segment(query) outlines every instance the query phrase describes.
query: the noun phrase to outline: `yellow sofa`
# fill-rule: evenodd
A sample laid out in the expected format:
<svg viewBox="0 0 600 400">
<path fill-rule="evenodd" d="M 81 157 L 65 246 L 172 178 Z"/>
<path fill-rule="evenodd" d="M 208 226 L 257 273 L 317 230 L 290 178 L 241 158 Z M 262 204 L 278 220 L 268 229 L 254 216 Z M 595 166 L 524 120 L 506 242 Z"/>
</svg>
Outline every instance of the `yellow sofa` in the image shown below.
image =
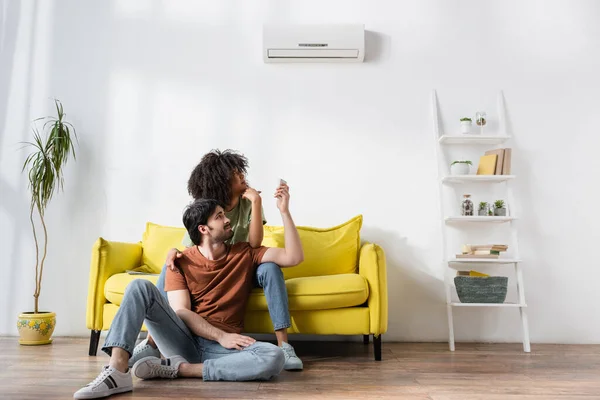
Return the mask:
<svg viewBox="0 0 600 400">
<path fill-rule="evenodd" d="M 340 225 L 330 228 L 298 227 L 306 258 L 299 266 L 283 269 L 288 295 L 292 326 L 288 333 L 327 335 L 363 335 L 364 342 L 368 343 L 369 335 L 373 335 L 375 360 L 381 360 L 381 335 L 387 331 L 388 317 L 388 304 L 385 255 L 381 247 L 370 243 L 360 244 L 360 231 L 363 217 L 359 215 Z M 147 222 L 146 230 L 140 243 L 111 242 L 99 237 L 92 250 L 87 308 L 87 326 L 91 331 L 89 354 L 95 356 L 101 330 L 108 330 L 122 300 L 126 286 L 134 279 L 146 279 L 156 283 L 158 276 L 147 274 L 132 274 L 125 271 L 158 274 L 162 268 L 168 249 L 175 247 L 181 248 L 181 242 L 185 232 L 184 228 L 163 226 Z M 273 329 L 262 289 L 256 288 L 251 293 L 245 318 L 245 333 L 272 333 Z M 283 227 L 266 225 L 264 229 L 263 245 L 271 247 L 283 247 Z"/>
</svg>

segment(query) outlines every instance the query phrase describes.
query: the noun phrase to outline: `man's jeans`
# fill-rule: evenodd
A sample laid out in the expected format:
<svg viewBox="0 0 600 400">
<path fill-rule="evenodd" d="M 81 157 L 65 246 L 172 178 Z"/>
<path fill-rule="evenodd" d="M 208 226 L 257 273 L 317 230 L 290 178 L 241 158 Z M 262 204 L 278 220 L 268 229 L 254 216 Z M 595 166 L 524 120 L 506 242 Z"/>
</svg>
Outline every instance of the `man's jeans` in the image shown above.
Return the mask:
<svg viewBox="0 0 600 400">
<path fill-rule="evenodd" d="M 270 343 L 256 342 L 240 351 L 226 349 L 216 342 L 192 334 L 183 321 L 179 318 L 155 285 L 146 280 L 136 279 L 128 285 L 121 305 L 113 321 L 102 350 L 110 355 L 113 347 L 120 347 L 132 354 L 136 339 L 144 322 L 162 354 L 167 357 L 179 355 L 191 363 L 203 363 L 203 379 L 209 381 L 221 380 L 232 381 L 265 380 L 277 375 L 282 371 L 285 360 L 283 351 L 278 347 Z"/>
<path fill-rule="evenodd" d="M 258 266 L 254 279 L 255 286 L 263 288 L 274 330 L 279 330 L 291 327 L 287 292 L 283 275 L 280 267 L 273 263 L 263 263 Z M 166 293 L 164 290 L 166 270 L 167 266 L 164 266 L 157 282 L 157 286 L 166 299 Z"/>
</svg>

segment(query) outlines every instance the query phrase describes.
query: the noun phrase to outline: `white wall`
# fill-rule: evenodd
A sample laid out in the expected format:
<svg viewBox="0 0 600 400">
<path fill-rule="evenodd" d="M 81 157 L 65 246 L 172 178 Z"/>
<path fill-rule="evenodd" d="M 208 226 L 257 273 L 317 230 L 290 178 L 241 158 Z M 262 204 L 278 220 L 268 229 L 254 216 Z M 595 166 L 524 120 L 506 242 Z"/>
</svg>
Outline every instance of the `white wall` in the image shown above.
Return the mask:
<svg viewBox="0 0 600 400">
<path fill-rule="evenodd" d="M 521 235 L 532 342 L 600 342 L 600 275 L 595 246 L 599 243 L 597 205 L 599 163 L 600 3 L 593 1 L 251 1 L 67 1 L 5 1 L 0 3 L 0 240 L 2 253 L 0 288 L 0 334 L 16 334 L 16 313 L 32 308 L 34 253 L 29 225 L 26 180 L 20 169 L 26 154 L 17 143 L 30 138 L 30 121 L 52 112 L 50 97 L 60 98 L 79 135 L 78 161 L 68 166 L 64 193 L 57 195 L 47 211 L 50 245 L 41 298 L 42 308 L 58 312 L 56 335 L 86 335 L 85 310 L 91 244 L 100 236 L 119 241 L 139 241 L 146 221 L 179 225 L 181 212 L 188 199 L 185 186 L 189 172 L 204 153 L 213 148 L 237 148 L 251 159 L 250 181 L 267 194 L 281 175 L 293 189 L 292 207 L 298 225 L 333 226 L 361 212 L 364 216 L 363 239 L 380 243 L 387 252 L 390 308 L 389 340 L 442 341 L 447 338 L 440 246 L 435 158 L 431 128 L 430 93 L 436 87 L 446 124 L 451 128 L 457 114 L 473 113 L 503 89 L 513 134 L 515 183 L 522 213 Z M 262 64 L 261 29 L 263 22 L 318 23 L 361 22 L 367 29 L 367 61 L 362 64 Z M 520 341 L 519 319 L 516 310 L 458 310 L 455 317 L 457 340 Z M 274 206 L 265 198 L 266 215 L 272 224 L 280 222 Z"/>
</svg>

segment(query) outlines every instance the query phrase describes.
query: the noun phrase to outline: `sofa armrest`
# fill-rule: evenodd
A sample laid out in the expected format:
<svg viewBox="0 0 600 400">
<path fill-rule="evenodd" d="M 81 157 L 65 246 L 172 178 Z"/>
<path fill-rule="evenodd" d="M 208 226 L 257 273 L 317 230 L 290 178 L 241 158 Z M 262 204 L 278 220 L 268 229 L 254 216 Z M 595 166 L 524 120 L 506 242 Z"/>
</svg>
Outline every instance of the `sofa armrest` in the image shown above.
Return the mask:
<svg viewBox="0 0 600 400">
<path fill-rule="evenodd" d="M 370 323 L 371 333 L 377 335 L 383 334 L 387 331 L 388 321 L 388 301 L 387 282 L 386 261 L 384 252 L 382 248 L 375 244 L 370 243 L 366 243 L 360 248 L 359 261 L 359 274 L 367 280 L 369 287 L 369 292 L 368 305 L 370 312 Z"/>
<path fill-rule="evenodd" d="M 110 242 L 100 237 L 94 244 L 92 251 L 88 292 L 86 319 L 87 328 L 93 330 L 102 330 L 103 326 L 103 306 L 107 302 L 104 293 L 104 285 L 110 276 L 141 266 L 142 252 L 142 248 L 141 243 L 132 243 Z"/>
</svg>

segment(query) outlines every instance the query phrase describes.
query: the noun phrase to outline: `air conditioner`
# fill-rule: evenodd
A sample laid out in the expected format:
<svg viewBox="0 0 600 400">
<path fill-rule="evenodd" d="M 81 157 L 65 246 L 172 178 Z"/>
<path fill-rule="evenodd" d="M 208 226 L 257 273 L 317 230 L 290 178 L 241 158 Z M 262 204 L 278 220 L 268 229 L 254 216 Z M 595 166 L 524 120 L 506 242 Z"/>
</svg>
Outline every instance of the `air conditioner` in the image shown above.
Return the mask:
<svg viewBox="0 0 600 400">
<path fill-rule="evenodd" d="M 318 25 L 263 25 L 263 57 L 265 63 L 316 62 L 363 62 L 365 45 L 364 40 L 364 24 Z"/>
</svg>

